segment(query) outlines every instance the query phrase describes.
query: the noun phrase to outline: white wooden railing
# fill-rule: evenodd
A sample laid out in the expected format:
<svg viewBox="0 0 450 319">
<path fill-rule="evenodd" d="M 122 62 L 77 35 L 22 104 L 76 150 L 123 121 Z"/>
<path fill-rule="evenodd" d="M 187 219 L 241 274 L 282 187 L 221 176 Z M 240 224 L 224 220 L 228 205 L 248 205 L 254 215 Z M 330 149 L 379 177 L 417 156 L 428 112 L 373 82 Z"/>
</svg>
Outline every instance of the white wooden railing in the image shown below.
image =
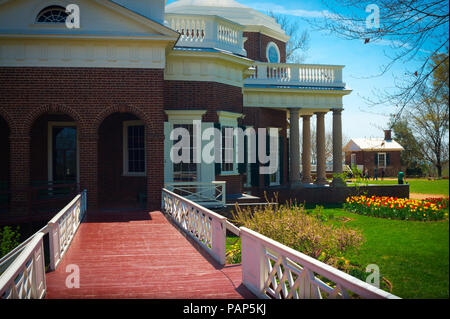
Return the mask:
<svg viewBox="0 0 450 319">
<path fill-rule="evenodd" d="M 42 299 L 45 295 L 46 291 L 45 268 L 45 262 L 43 244 L 44 233 L 39 232 L 31 239 L 20 253 L 6 270 L 0 277 L 0 299 Z"/>
<path fill-rule="evenodd" d="M 171 183 L 166 183 L 165 188 L 185 198 L 203 206 L 207 208 L 217 208 L 226 206 L 226 181 L 215 181 L 210 183 L 185 182 Z"/>
<path fill-rule="evenodd" d="M 245 84 L 276 85 L 290 85 L 313 86 L 334 87 L 345 88 L 342 71 L 345 66 L 333 65 L 322 65 L 300 64 L 272 63 L 255 62 L 254 66 L 255 72 L 250 78 L 246 79 Z"/>
<path fill-rule="evenodd" d="M 69 247 L 72 240 L 82 220 L 83 220 L 86 209 L 86 191 L 85 191 L 77 196 L 64 208 L 56 215 L 52 218 L 48 224 L 49 229 L 50 249 L 50 269 L 55 270 Z"/>
<path fill-rule="evenodd" d="M 87 207 L 87 193 L 85 189 L 82 193 L 77 196 L 63 209 L 45 226 L 6 255 L 0 259 L 0 299 L 40 299 L 44 297 L 46 293 L 45 274 L 45 263 L 43 242 L 43 238 L 48 232 L 50 241 L 49 251 L 50 257 L 50 269 L 55 270 L 68 248 L 81 222 L 85 215 Z"/>
<path fill-rule="evenodd" d="M 366 299 L 398 299 L 398 297 L 386 292 L 328 265 L 277 242 L 258 233 L 242 227 L 240 228 L 243 284 L 257 296 L 261 298 L 290 299 L 304 299 L 349 298 L 352 293 Z"/>
<path fill-rule="evenodd" d="M 227 218 L 220 215 L 194 202 L 163 188 L 162 195 L 162 207 L 164 212 L 186 233 L 197 242 L 218 262 L 222 265 L 225 265 L 226 245 L 226 226 Z"/>
<path fill-rule="evenodd" d="M 185 15 L 175 14 L 166 14 L 166 21 L 170 27 L 180 33 L 180 37 L 176 45 L 182 47 L 205 48 L 215 48 L 224 50 L 241 55 L 247 55 L 244 47 L 243 26 L 217 16 Z"/>
</svg>

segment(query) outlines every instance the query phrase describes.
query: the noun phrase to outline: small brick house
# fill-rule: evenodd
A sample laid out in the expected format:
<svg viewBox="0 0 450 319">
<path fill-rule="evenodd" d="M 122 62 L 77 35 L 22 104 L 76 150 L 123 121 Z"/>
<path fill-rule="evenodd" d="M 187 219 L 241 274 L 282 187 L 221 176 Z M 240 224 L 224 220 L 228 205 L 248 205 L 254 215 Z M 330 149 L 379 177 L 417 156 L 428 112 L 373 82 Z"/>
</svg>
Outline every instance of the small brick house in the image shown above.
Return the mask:
<svg viewBox="0 0 450 319">
<path fill-rule="evenodd" d="M 56 183 L 74 183 L 88 190 L 88 208 L 112 207 L 134 205 L 139 198 L 145 198 L 147 208 L 160 209 L 161 191 L 166 183 L 181 182 L 210 183 L 214 181 L 225 181 L 227 194 L 260 193 L 266 188 L 286 187 L 300 179 L 300 158 L 307 161 L 311 154 L 299 152 L 299 121 L 303 118 L 303 131 L 309 132 L 310 118 L 317 118 L 318 126 L 325 132 L 324 115 L 332 111 L 336 129 L 335 148 L 342 149 L 341 114 L 344 96 L 352 93 L 343 81 L 342 65 L 298 65 L 286 63 L 286 44 L 289 38 L 273 18 L 231 0 L 180 0 L 167 5 L 165 0 L 77 0 L 76 4 L 79 8 L 79 28 L 68 28 L 66 6 L 73 2 L 64 0 L 0 1 L 0 173 L 0 198 L 7 196 L 10 210 L 20 212 L 30 204 L 30 190 L 39 186 L 51 191 Z M 279 170 L 269 177 L 258 174 L 259 164 L 174 164 L 170 162 L 170 150 L 174 143 L 169 136 L 174 127 L 183 127 L 190 131 L 195 120 L 201 121 L 203 128 L 276 128 L 279 132 Z M 287 117 L 296 130 L 288 134 Z M 304 166 L 303 176 L 309 177 L 308 165 Z M 321 151 L 324 146 L 324 139 L 317 144 Z M 341 162 L 337 151 L 336 163 Z M 303 134 L 306 143 L 308 134 Z"/>
<path fill-rule="evenodd" d="M 351 139 L 344 148 L 345 156 L 345 164 L 351 167 L 355 164 L 363 173 L 367 169 L 369 173 L 369 176 L 373 178 L 375 173 L 375 168 L 377 168 L 377 176 L 381 178 L 381 170 L 383 169 L 385 173 L 385 177 L 394 177 L 403 169 L 401 165 L 401 152 L 405 149 L 398 143 L 391 138 L 391 130 L 385 130 L 385 138 L 359 138 Z"/>
</svg>

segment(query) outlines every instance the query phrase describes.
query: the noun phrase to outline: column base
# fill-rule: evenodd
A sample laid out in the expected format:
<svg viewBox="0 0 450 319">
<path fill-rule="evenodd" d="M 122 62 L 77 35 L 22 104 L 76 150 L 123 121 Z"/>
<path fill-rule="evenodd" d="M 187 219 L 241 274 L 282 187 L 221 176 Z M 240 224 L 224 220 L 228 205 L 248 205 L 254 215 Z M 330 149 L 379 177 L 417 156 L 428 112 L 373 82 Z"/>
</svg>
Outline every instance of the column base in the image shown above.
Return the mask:
<svg viewBox="0 0 450 319">
<path fill-rule="evenodd" d="M 290 189 L 294 189 L 301 188 L 303 184 L 302 183 L 301 181 L 293 181 L 295 182 L 290 182 L 289 187 Z"/>
<path fill-rule="evenodd" d="M 323 186 L 327 184 L 327 180 L 325 179 L 318 179 L 313 183 L 316 185 Z"/>
<path fill-rule="evenodd" d="M 334 178 L 331 184 L 329 185 L 332 187 L 346 187 L 347 185 L 345 181 L 343 179 L 339 178 Z"/>
</svg>

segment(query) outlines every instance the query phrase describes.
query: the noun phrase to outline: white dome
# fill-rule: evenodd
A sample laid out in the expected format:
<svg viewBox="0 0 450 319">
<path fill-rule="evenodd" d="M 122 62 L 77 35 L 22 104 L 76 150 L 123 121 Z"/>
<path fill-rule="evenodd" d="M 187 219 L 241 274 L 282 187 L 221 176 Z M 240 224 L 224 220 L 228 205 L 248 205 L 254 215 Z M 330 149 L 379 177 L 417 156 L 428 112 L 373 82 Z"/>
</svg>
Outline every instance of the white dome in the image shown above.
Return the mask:
<svg viewBox="0 0 450 319">
<path fill-rule="evenodd" d="M 232 21 L 246 27 L 246 31 L 256 31 L 257 28 L 261 31 L 259 32 L 268 33 L 261 30 L 267 29 L 271 31 L 271 36 L 274 32 L 275 37 L 287 42 L 289 38 L 279 24 L 271 17 L 256 10 L 241 4 L 234 0 L 179 0 L 165 6 L 166 7 L 165 13 L 176 14 L 186 14 L 209 15 L 216 15 Z"/>
</svg>

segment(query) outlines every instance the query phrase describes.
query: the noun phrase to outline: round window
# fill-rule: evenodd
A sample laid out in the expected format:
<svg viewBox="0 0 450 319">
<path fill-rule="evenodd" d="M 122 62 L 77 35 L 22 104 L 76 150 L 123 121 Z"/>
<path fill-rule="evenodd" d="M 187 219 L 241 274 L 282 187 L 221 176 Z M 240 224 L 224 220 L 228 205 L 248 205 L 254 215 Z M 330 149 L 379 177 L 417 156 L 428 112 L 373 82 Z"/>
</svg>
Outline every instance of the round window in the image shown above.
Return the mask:
<svg viewBox="0 0 450 319">
<path fill-rule="evenodd" d="M 267 54 L 268 62 L 271 63 L 280 63 L 280 55 L 278 47 L 275 43 L 272 42 L 268 44 L 267 49 Z"/>
</svg>

